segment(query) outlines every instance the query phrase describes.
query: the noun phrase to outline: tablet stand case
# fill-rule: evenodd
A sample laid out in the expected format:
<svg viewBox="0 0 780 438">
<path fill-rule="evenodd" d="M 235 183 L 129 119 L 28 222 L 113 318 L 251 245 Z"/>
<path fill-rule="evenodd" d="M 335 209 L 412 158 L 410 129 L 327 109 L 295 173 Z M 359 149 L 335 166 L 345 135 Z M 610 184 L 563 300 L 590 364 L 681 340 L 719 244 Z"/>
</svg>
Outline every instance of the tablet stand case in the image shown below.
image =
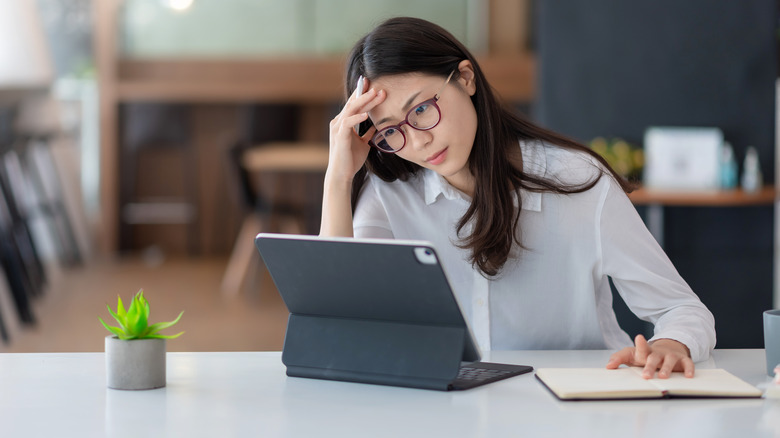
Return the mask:
<svg viewBox="0 0 780 438">
<path fill-rule="evenodd" d="M 443 390 L 457 377 L 461 362 L 477 362 L 479 355 L 434 249 L 426 242 L 387 241 L 379 245 L 369 245 L 353 240 L 259 234 L 256 240 L 256 245 L 290 313 L 282 356 L 289 376 L 348 381 Z M 422 249 L 433 258 L 434 263 L 421 263 L 414 253 Z"/>
</svg>

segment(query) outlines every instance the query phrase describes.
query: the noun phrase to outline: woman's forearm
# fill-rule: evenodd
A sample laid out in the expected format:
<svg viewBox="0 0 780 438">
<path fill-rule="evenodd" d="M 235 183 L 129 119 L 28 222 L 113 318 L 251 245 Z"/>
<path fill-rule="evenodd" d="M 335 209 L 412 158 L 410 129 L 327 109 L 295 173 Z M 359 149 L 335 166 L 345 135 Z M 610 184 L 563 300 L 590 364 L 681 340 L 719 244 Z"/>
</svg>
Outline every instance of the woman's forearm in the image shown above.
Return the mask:
<svg viewBox="0 0 780 438">
<path fill-rule="evenodd" d="M 353 237 L 354 233 L 353 228 L 351 198 L 351 181 L 335 178 L 326 173 L 324 184 L 321 225 L 320 232 L 320 236 L 333 237 Z"/>
</svg>

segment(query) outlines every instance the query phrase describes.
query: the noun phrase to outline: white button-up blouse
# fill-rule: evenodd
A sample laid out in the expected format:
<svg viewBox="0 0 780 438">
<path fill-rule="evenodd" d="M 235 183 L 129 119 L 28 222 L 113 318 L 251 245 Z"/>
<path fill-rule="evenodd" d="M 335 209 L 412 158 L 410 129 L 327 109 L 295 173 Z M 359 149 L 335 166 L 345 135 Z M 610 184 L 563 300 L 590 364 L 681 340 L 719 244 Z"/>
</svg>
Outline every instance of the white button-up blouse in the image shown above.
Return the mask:
<svg viewBox="0 0 780 438">
<path fill-rule="evenodd" d="M 613 309 L 609 276 L 631 310 L 640 318 L 654 324 L 654 339 L 665 338 L 677 340 L 688 347 L 695 362 L 707 359 L 715 345 L 714 318 L 677 272 L 669 259 L 649 232 L 626 195 L 609 174 L 604 174 L 593 188 L 583 193 L 567 195 L 520 191 L 522 206 L 517 232 L 524 248 L 518 248 L 497 277 L 486 279 L 468 260 L 469 252 L 457 246 L 456 224 L 470 204 L 470 198 L 447 183 L 445 179 L 431 170 L 424 169 L 407 181 L 384 182 L 372 174 L 367 181 L 358 202 L 353 221 L 355 236 L 423 240 L 432 242 L 480 348 L 484 350 L 559 349 L 617 349 L 632 345 L 632 340 L 618 325 Z M 597 162 L 587 155 L 538 142 L 522 142 L 524 171 L 571 184 L 586 183 L 599 175 Z"/>
</svg>

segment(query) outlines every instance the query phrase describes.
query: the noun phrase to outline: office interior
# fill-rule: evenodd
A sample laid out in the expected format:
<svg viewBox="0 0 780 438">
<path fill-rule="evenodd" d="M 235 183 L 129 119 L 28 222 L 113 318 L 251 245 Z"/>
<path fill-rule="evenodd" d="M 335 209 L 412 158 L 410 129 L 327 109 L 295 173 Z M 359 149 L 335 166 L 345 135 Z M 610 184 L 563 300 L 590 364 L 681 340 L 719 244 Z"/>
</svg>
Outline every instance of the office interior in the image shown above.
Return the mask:
<svg viewBox="0 0 780 438">
<path fill-rule="evenodd" d="M 763 181 L 756 193 L 736 188 L 661 194 L 642 188 L 632 199 L 683 277 L 715 315 L 719 348 L 763 348 L 762 311 L 780 306 L 777 201 L 775 171 L 780 143 L 777 106 L 779 20 L 777 0 L 712 0 L 629 2 L 618 0 L 455 0 L 395 1 L 381 0 L 0 0 L 0 19 L 15 25 L 0 26 L 0 118 L 3 278 L 0 282 L 1 352 L 102 351 L 106 333 L 97 318 L 110 316 L 104 307 L 143 288 L 157 318 L 171 318 L 185 310 L 179 327 L 187 333 L 169 344 L 170 351 L 281 350 L 287 312 L 251 243 L 251 236 L 260 231 L 317 234 L 329 123 L 343 105 L 343 63 L 350 46 L 374 25 L 396 14 L 425 18 L 447 28 L 477 55 L 490 81 L 509 107 L 543 125 L 589 145 L 621 143 L 641 155 L 645 132 L 652 127 L 716 127 L 731 146 L 741 176 L 749 146 L 756 150 Z M 614 305 L 622 326 L 631 334 L 652 334 L 652 327 L 633 317 L 616 294 Z M 641 184 L 641 162 L 628 173 Z"/>
</svg>

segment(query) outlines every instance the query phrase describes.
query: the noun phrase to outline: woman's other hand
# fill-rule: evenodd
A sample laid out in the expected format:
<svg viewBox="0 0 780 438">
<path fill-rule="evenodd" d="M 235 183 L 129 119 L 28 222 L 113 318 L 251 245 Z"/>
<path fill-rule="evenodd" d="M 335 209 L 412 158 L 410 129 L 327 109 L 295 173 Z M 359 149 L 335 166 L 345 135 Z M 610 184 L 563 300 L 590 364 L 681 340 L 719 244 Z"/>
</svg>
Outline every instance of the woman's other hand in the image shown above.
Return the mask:
<svg viewBox="0 0 780 438">
<path fill-rule="evenodd" d="M 649 344 L 643 335 L 637 335 L 635 339 L 635 346 L 625 348 L 613 354 L 605 367 L 609 369 L 616 369 L 622 364 L 630 366 L 643 366 L 642 378 L 651 379 L 658 370 L 658 377 L 662 379 L 669 378 L 673 371 L 682 371 L 686 377 L 693 377 L 695 368 L 688 349 L 685 345 L 677 341 L 669 339 L 658 339 Z"/>
</svg>

